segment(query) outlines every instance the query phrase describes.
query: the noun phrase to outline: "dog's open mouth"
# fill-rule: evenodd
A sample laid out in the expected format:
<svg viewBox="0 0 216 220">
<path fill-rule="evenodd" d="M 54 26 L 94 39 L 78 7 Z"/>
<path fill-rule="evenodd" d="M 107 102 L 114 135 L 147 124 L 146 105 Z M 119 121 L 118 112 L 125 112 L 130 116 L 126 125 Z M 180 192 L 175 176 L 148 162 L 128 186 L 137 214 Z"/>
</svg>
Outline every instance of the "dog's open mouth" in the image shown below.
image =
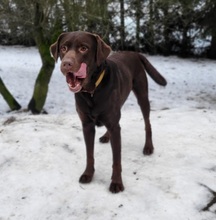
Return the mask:
<svg viewBox="0 0 216 220">
<path fill-rule="evenodd" d="M 66 75 L 66 81 L 68 85 L 70 90 L 75 93 L 79 92 L 82 88 L 82 83 L 84 79 L 85 79 L 87 74 L 86 75 L 86 71 L 87 65 L 84 63 L 82 63 L 79 70 L 76 72 L 68 72 Z"/>
<path fill-rule="evenodd" d="M 70 90 L 75 93 L 79 92 L 82 88 L 82 79 L 80 79 L 75 76 L 74 77 L 74 73 L 70 72 L 66 74 L 66 80 Z"/>
</svg>

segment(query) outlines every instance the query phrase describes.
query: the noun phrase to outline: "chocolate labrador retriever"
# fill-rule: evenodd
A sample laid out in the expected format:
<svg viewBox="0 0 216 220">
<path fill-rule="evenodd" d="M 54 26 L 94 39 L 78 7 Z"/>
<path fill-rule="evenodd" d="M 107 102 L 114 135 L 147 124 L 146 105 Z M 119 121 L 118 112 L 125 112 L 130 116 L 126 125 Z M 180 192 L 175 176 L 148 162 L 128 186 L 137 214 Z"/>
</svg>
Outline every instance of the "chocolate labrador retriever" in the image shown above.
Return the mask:
<svg viewBox="0 0 216 220">
<path fill-rule="evenodd" d="M 153 153 L 152 134 L 149 116 L 150 114 L 150 106 L 148 98 L 148 84 L 145 70 L 157 84 L 164 86 L 166 85 L 166 81 L 144 56 L 135 52 L 111 52 L 111 48 L 97 35 L 86 32 L 77 31 L 75 32 L 62 33 L 54 44 L 51 45 L 50 50 L 51 54 L 57 62 L 59 56 L 61 60 L 61 70 L 65 77 L 70 90 L 75 93 L 76 109 L 81 120 L 83 129 L 84 138 L 86 146 L 87 158 L 87 163 L 86 168 L 79 180 L 82 183 L 90 183 L 94 174 L 94 148 L 95 126 L 104 125 L 107 129 L 106 133 L 100 138 L 100 142 L 106 143 L 110 140 L 112 149 L 113 161 L 111 182 L 109 190 L 113 193 L 117 193 L 124 190 L 121 173 L 122 169 L 121 164 L 121 138 L 119 121 L 121 116 L 121 108 L 128 96 L 131 90 L 133 91 L 136 96 L 142 112 L 145 121 L 146 137 L 143 152 L 146 156 Z"/>
</svg>

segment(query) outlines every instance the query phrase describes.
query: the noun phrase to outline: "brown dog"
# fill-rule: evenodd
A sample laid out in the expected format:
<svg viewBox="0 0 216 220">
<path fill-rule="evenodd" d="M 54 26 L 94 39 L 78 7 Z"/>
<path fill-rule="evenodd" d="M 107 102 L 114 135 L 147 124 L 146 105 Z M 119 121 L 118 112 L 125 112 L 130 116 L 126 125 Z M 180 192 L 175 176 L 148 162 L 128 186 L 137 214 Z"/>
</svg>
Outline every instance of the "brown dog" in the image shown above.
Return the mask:
<svg viewBox="0 0 216 220">
<path fill-rule="evenodd" d="M 111 192 L 116 193 L 124 190 L 121 174 L 122 169 L 121 164 L 121 138 L 119 121 L 121 114 L 120 110 L 132 89 L 136 96 L 142 112 L 145 121 L 146 137 L 146 142 L 143 151 L 144 155 L 149 155 L 153 153 L 152 135 L 149 117 L 150 111 L 150 106 L 148 98 L 148 86 L 147 77 L 145 71 L 146 70 L 155 82 L 163 86 L 166 86 L 166 81 L 144 56 L 138 53 L 132 52 L 117 52 L 110 55 L 111 49 L 99 36 L 86 32 L 78 31 L 61 34 L 55 43 L 51 45 L 50 50 L 52 55 L 57 62 L 59 56 L 61 60 L 61 71 L 65 76 L 70 90 L 75 92 L 76 108 L 82 123 L 84 137 L 86 146 L 87 158 L 87 163 L 86 168 L 79 181 L 82 183 L 88 183 L 92 180 L 94 172 L 94 147 L 95 125 L 105 125 L 108 131 L 100 138 L 100 142 L 106 143 L 110 140 L 113 154 L 113 164 L 112 181 L 109 188 Z"/>
</svg>

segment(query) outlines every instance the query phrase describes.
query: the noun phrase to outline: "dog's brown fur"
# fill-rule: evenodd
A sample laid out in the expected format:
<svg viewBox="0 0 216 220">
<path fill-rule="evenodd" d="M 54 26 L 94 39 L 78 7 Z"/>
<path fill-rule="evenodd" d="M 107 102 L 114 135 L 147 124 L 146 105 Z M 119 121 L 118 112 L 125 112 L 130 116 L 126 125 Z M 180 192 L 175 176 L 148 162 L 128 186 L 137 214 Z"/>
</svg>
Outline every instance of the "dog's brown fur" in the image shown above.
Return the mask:
<svg viewBox="0 0 216 220">
<path fill-rule="evenodd" d="M 78 71 L 82 63 L 87 64 L 87 77 L 81 80 L 82 90 L 75 94 L 76 108 L 82 123 L 84 137 L 86 145 L 87 159 L 87 163 L 86 168 L 79 181 L 82 183 L 88 183 L 92 180 L 94 172 L 94 147 L 95 125 L 106 125 L 107 131 L 99 140 L 104 143 L 110 140 L 113 154 L 113 169 L 110 187 L 110 191 L 114 193 L 124 190 L 121 173 L 122 169 L 121 164 L 121 138 L 119 121 L 121 115 L 120 111 L 131 90 L 133 91 L 136 96 L 142 112 L 145 122 L 146 136 L 146 140 L 143 151 L 144 155 L 149 155 L 153 153 L 152 134 L 149 117 L 150 111 L 150 106 L 148 98 L 148 84 L 145 69 L 153 80 L 160 85 L 165 86 L 166 81 L 144 56 L 135 52 L 119 52 L 113 53 L 109 56 L 111 49 L 99 36 L 86 32 L 76 31 L 78 32 L 70 32 L 61 34 L 56 42 L 49 48 L 56 62 L 59 56 L 61 60 L 61 70 L 64 75 Z M 105 73 L 98 87 L 95 84 L 104 69 Z"/>
</svg>

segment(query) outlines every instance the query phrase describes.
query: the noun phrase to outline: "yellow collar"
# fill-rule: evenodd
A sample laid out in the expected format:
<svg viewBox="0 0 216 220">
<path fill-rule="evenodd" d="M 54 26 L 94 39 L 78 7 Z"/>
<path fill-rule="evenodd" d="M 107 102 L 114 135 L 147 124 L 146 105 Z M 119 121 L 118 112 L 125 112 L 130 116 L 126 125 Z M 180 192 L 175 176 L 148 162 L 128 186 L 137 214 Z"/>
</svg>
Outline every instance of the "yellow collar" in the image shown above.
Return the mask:
<svg viewBox="0 0 216 220">
<path fill-rule="evenodd" d="M 98 86 L 101 82 L 104 76 L 105 72 L 105 70 L 103 70 L 103 71 L 100 75 L 98 79 L 95 84 L 95 87 L 99 87 Z"/>
</svg>

